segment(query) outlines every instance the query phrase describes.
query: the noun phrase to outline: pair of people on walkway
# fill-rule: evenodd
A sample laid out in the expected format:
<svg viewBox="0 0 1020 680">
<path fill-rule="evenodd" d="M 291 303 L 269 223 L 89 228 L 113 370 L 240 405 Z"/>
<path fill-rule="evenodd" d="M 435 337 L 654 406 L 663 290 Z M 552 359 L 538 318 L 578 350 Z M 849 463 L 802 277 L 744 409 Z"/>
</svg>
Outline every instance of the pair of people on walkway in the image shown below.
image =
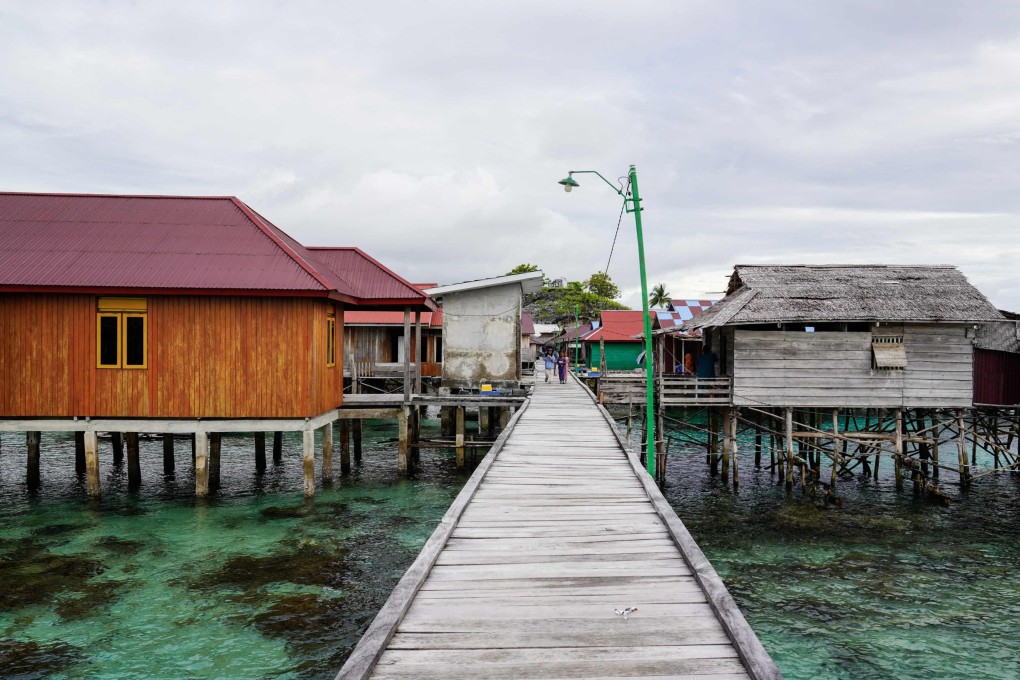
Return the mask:
<svg viewBox="0 0 1020 680">
<path fill-rule="evenodd" d="M 560 384 L 566 384 L 567 364 L 567 360 L 565 355 L 561 355 L 555 351 L 547 351 L 544 358 L 545 366 L 545 382 L 550 382 L 550 374 L 558 375 Z"/>
</svg>

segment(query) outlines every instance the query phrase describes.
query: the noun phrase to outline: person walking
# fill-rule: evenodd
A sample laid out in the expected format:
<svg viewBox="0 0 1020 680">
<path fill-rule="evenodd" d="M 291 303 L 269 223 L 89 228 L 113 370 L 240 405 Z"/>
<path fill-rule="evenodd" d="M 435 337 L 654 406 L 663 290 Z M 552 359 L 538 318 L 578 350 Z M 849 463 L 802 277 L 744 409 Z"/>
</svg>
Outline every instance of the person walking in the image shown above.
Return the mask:
<svg viewBox="0 0 1020 680">
<path fill-rule="evenodd" d="M 552 351 L 547 349 L 544 357 L 545 379 L 546 383 L 550 382 L 550 376 L 557 366 Z"/>
<path fill-rule="evenodd" d="M 565 354 L 561 354 L 558 360 L 558 372 L 559 376 L 560 384 L 566 384 L 567 366 L 567 359 Z"/>
</svg>

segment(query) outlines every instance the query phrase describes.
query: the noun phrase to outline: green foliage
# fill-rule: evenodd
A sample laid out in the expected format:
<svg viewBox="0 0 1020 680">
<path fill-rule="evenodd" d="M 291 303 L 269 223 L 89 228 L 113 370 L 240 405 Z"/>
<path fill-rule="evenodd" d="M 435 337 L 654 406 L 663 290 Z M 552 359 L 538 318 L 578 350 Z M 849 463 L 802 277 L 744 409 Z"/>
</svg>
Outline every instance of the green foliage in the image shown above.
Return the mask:
<svg viewBox="0 0 1020 680">
<path fill-rule="evenodd" d="M 620 289 L 605 272 L 596 272 L 589 277 L 584 283 L 584 287 L 591 293 L 601 298 L 610 300 L 614 300 L 620 296 Z"/>
<path fill-rule="evenodd" d="M 523 263 L 518 265 L 505 274 L 508 276 L 520 274 L 539 271 L 539 268 L 535 265 L 528 263 Z"/>
<path fill-rule="evenodd" d="M 671 295 L 666 291 L 664 283 L 660 283 L 653 288 L 649 296 L 649 307 L 666 307 L 671 301 Z"/>
<path fill-rule="evenodd" d="M 615 297 L 619 295 L 619 289 L 605 274 L 597 273 L 584 282 L 572 281 L 567 283 L 566 287 L 554 287 L 547 284 L 539 292 L 525 296 L 525 310 L 531 313 L 535 322 L 556 324 L 565 329 L 574 327 L 576 309 L 577 322 L 583 324 L 597 318 L 600 311 L 608 309 L 629 309 L 606 295 L 600 295 L 599 292 L 613 292 Z"/>
</svg>

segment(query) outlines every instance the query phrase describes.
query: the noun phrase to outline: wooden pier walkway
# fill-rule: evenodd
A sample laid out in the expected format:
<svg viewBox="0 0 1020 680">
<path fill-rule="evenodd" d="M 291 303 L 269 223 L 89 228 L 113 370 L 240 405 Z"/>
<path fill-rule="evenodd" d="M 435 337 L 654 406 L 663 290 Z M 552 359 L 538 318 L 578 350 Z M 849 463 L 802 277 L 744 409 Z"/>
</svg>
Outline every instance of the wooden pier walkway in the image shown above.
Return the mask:
<svg viewBox="0 0 1020 680">
<path fill-rule="evenodd" d="M 712 568 L 650 478 L 624 448 L 609 419 L 584 387 L 572 380 L 565 384 L 537 382 L 532 398 L 518 414 L 473 475 L 336 678 L 706 678 L 782 678 L 778 670 L 742 616 Z M 625 617 L 617 612 L 635 608 Z"/>
</svg>

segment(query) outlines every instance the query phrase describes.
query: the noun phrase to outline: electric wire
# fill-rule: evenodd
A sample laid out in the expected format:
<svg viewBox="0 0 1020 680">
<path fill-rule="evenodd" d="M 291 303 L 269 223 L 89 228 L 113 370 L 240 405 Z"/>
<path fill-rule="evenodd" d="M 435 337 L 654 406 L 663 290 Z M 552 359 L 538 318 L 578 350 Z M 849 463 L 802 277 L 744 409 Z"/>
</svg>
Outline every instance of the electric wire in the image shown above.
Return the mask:
<svg viewBox="0 0 1020 680">
<path fill-rule="evenodd" d="M 615 245 L 622 222 L 622 218 L 626 208 L 627 198 L 630 194 L 630 182 L 629 177 L 624 192 L 624 200 L 622 204 L 617 226 L 614 235 L 607 263 L 603 273 L 608 275 L 608 269 L 615 249 Z"/>
</svg>

